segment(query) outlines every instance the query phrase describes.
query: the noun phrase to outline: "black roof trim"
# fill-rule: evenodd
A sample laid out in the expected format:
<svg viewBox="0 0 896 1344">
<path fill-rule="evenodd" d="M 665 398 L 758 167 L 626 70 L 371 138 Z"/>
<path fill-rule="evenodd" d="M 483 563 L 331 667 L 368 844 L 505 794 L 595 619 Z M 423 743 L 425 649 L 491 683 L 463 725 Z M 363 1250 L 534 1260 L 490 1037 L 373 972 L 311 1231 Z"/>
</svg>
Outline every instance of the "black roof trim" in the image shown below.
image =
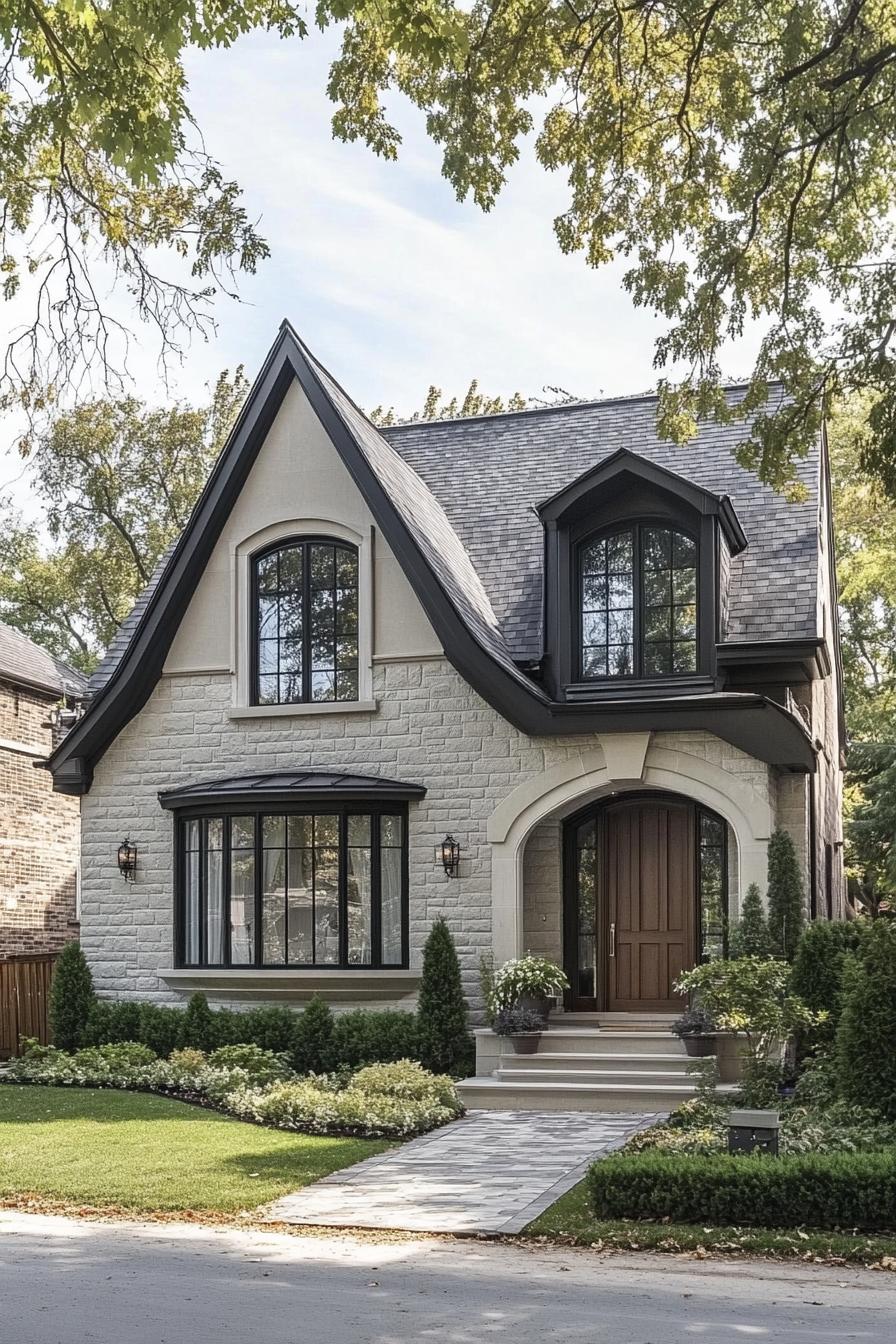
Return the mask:
<svg viewBox="0 0 896 1344">
<path fill-rule="evenodd" d="M 575 479 L 537 506 L 537 512 L 544 523 L 556 522 L 582 502 L 594 491 L 625 475 L 637 478 L 680 497 L 702 514 L 715 514 L 720 518 L 732 555 L 738 554 L 747 547 L 747 539 L 730 498 L 726 495 L 719 496 L 681 475 L 655 463 L 627 448 L 620 448 L 595 466 L 588 468 Z"/>
<path fill-rule="evenodd" d="M 831 674 L 832 666 L 829 649 L 825 638 L 818 637 L 813 639 L 739 641 L 723 642 L 716 645 L 717 661 L 722 667 L 742 667 L 755 665 L 765 671 L 774 666 L 796 664 L 802 667 L 809 679 L 821 679 Z"/>
<path fill-rule="evenodd" d="M 391 548 L 456 670 L 492 707 L 519 730 L 532 736 L 603 731 L 634 726 L 661 728 L 676 711 L 653 704 L 640 707 L 641 721 L 629 722 L 630 707 L 598 705 L 556 706 L 539 686 L 518 669 L 500 635 L 489 641 L 491 633 L 465 601 L 462 582 L 475 581 L 472 565 L 451 593 L 451 573 L 437 572 L 438 556 L 418 534 L 369 460 L 368 453 L 395 452 L 325 369 L 319 366 L 288 322 L 284 322 L 210 477 L 112 673 L 49 761 L 57 791 L 82 794 L 90 788 L 94 764 L 148 699 L 161 674 L 167 652 L 223 526 L 293 380 L 297 380 L 370 509 L 387 545 Z M 768 711 L 780 715 L 782 723 L 755 738 L 755 756 L 772 763 L 810 769 L 811 746 L 801 725 L 786 710 L 769 702 L 760 713 L 768 726 Z M 699 697 L 691 697 L 690 713 L 709 716 L 685 725 L 704 728 L 739 746 L 744 735 L 732 716 L 750 712 L 743 703 L 710 707 Z M 444 540 L 452 541 L 470 563 L 445 517 Z M 402 463 L 415 487 L 430 495 L 419 476 Z M 391 487 L 400 491 L 408 482 L 392 478 Z"/>
<path fill-rule="evenodd" d="M 419 799 L 425 796 L 426 789 L 423 785 L 367 776 L 336 772 L 298 771 L 279 771 L 206 781 L 160 792 L 158 796 L 161 807 L 171 810 L 207 804 L 253 805 L 275 803 L 393 802 Z"/>
</svg>

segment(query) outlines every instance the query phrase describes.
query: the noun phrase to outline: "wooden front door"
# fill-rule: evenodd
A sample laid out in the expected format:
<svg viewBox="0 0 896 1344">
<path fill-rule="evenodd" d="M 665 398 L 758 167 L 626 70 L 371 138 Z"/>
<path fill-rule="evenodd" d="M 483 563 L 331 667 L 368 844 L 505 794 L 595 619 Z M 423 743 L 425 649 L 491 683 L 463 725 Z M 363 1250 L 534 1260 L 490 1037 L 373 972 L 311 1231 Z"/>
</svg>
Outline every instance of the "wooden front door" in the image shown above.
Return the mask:
<svg viewBox="0 0 896 1344">
<path fill-rule="evenodd" d="M 607 926 L 607 1008 L 611 1011 L 676 1011 L 683 1006 L 671 987 L 679 974 L 696 963 L 696 912 L 695 809 L 686 803 L 634 801 L 611 806 L 605 812 L 605 894 Z"/>
</svg>

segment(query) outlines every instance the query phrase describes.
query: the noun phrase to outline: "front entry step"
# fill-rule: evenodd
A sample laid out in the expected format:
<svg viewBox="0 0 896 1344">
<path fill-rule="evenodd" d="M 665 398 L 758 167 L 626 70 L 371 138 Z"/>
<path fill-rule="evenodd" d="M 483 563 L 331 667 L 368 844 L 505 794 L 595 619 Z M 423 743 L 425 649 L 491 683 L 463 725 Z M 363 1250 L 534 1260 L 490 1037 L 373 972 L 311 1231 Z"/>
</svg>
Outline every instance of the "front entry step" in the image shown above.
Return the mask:
<svg viewBox="0 0 896 1344">
<path fill-rule="evenodd" d="M 468 1109 L 585 1111 L 627 1113 L 650 1112 L 667 1112 L 675 1109 L 695 1094 L 691 1085 L 621 1084 L 527 1081 L 505 1081 L 495 1078 L 472 1078 L 458 1084 L 458 1093 Z M 724 1085 L 718 1089 L 723 1094 L 736 1091 L 732 1085 Z"/>
<path fill-rule="evenodd" d="M 621 1015 L 559 1013 L 551 1017 L 548 1029 L 539 1037 L 534 1054 L 514 1054 L 510 1042 L 487 1031 L 477 1032 L 478 1075 L 458 1084 L 458 1091 L 468 1109 L 640 1112 L 670 1112 L 696 1095 L 697 1077 L 690 1070 L 695 1061 L 687 1055 L 684 1043 L 670 1032 L 671 1019 L 652 1014 Z M 723 1095 L 737 1090 L 730 1084 L 719 1089 Z"/>
</svg>

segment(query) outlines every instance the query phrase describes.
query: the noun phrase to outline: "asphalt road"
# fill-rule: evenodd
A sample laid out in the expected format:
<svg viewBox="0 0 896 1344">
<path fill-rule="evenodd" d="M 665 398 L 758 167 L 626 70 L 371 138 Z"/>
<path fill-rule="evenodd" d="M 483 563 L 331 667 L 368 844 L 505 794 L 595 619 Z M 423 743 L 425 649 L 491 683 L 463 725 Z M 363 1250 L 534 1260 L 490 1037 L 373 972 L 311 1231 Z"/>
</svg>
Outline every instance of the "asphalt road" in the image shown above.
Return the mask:
<svg viewBox="0 0 896 1344">
<path fill-rule="evenodd" d="M 591 1251 L 470 1241 L 412 1240 L 374 1242 L 346 1237 L 318 1238 L 173 1225 L 106 1224 L 0 1212 L 0 1341 L 4 1344 L 299 1344 L 429 1344 L 490 1344 L 505 1339 L 517 1344 L 716 1344 L 738 1340 L 783 1341 L 793 1344 L 893 1341 L 896 1336 L 896 1276 L 864 1270 L 635 1256 L 603 1256 Z"/>
</svg>

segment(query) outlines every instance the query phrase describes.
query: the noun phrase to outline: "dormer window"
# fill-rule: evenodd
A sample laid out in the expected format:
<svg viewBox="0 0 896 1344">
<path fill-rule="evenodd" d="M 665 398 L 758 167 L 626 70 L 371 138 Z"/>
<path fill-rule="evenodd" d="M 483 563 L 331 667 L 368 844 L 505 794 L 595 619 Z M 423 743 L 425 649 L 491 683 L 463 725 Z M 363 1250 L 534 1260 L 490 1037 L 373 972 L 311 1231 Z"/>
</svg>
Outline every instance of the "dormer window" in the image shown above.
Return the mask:
<svg viewBox="0 0 896 1344">
<path fill-rule="evenodd" d="M 696 541 L 683 531 L 651 523 L 638 523 L 591 536 L 579 545 L 578 582 L 580 623 L 579 676 L 583 682 L 614 678 L 652 678 L 696 673 L 698 665 L 697 614 L 698 550 Z"/>
</svg>

